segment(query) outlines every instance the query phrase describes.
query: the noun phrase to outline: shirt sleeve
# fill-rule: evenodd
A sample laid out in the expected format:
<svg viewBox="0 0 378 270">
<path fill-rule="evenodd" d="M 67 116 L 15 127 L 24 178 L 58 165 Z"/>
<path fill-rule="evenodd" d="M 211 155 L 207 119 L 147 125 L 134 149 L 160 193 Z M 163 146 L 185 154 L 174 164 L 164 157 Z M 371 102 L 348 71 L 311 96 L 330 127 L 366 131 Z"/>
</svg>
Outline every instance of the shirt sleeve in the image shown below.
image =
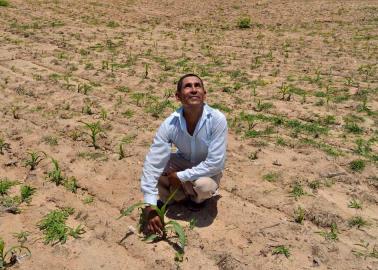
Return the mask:
<svg viewBox="0 0 378 270">
<path fill-rule="evenodd" d="M 200 163 L 196 166 L 177 173 L 178 178 L 183 182 L 188 181 L 193 181 L 199 179 L 197 178 L 208 176 L 206 177 L 213 176 L 219 174 L 223 170 L 225 162 L 226 157 L 227 139 L 227 123 L 226 119 L 223 114 L 216 122 L 212 128 L 212 133 L 210 137 L 210 143 L 208 149 L 208 153 L 206 159 Z"/>
<path fill-rule="evenodd" d="M 169 130 L 168 126 L 167 121 L 163 122 L 155 136 L 153 142 L 144 162 L 143 170 L 141 178 L 141 190 L 144 195 L 144 202 L 152 205 L 156 205 L 157 201 L 158 193 L 157 182 L 158 184 L 158 179 L 162 173 L 170 157 L 171 147 L 170 148 Z"/>
</svg>

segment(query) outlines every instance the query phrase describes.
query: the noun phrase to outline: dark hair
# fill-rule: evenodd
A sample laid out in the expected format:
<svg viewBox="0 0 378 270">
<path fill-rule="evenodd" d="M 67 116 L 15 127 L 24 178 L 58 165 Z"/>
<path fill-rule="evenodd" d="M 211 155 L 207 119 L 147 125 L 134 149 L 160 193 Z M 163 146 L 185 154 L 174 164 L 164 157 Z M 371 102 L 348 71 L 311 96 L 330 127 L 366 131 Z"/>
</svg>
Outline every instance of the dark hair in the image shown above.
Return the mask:
<svg viewBox="0 0 378 270">
<path fill-rule="evenodd" d="M 187 74 L 183 76 L 179 79 L 179 80 L 177 84 L 177 92 L 180 92 L 182 88 L 183 84 L 183 80 L 188 77 L 197 77 L 200 81 L 203 88 L 204 88 L 204 84 L 202 80 L 198 75 L 194 74 Z"/>
</svg>

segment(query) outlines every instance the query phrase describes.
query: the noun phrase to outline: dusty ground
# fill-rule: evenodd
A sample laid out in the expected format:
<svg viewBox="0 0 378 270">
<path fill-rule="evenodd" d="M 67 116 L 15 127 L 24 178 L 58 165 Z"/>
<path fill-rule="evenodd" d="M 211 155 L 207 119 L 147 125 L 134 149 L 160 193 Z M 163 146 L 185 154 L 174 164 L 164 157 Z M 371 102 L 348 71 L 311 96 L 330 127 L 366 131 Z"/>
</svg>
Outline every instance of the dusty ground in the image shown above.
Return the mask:
<svg viewBox="0 0 378 270">
<path fill-rule="evenodd" d="M 38 188 L 29 204 L 21 203 L 19 214 L 8 213 L 0 204 L 0 235 L 9 246 L 18 243 L 13 234 L 23 231 L 31 232 L 25 244 L 33 255 L 20 261 L 13 269 L 313 269 L 378 269 L 378 145 L 378 1 L 58 1 L 14 1 L 7 7 L 0 7 L 0 138 L 9 145 L 0 156 L 0 178 L 20 181 L 6 196 L 16 196 L 23 183 Z M 178 76 L 193 71 L 203 77 L 208 93 L 208 103 L 221 109 L 229 120 L 230 131 L 227 163 L 219 196 L 198 213 L 192 213 L 177 205 L 168 215 L 186 227 L 194 216 L 198 221 L 194 230 L 187 229 L 188 244 L 183 262 L 174 262 L 175 250 L 166 242 L 146 244 L 128 229 L 137 224 L 137 214 L 116 221 L 121 208 L 143 199 L 139 189 L 139 178 L 144 158 L 158 124 L 178 105 L 171 94 Z M 79 240 L 69 237 L 65 244 L 45 245 L 37 224 L 50 210 L 72 206 L 76 212 L 66 221 L 69 226 L 83 225 L 86 231 Z M 58 161 L 65 177 L 76 177 L 80 186 L 76 194 L 45 179 L 52 166 L 51 157 Z M 84 125 L 81 121 L 92 123 L 99 120 L 104 130 L 98 141 L 99 150 L 92 147 Z M 30 151 L 44 151 L 48 156 L 32 171 L 24 165 Z M 272 252 L 281 244 L 289 250 L 290 257 Z M 295 222 L 298 206 L 304 209 L 304 223 Z M 251 20 L 249 28 L 241 29 L 237 23 L 248 16 Z M 324 236 L 331 231 L 332 223 L 338 227 L 333 240 Z M 363 218 L 359 228 L 350 222 L 355 215 Z M 119 160 L 119 145 L 123 142 L 125 157 Z M 353 199 L 361 203 L 362 209 L 350 208 Z M 350 162 L 362 159 L 353 167 Z"/>
</svg>

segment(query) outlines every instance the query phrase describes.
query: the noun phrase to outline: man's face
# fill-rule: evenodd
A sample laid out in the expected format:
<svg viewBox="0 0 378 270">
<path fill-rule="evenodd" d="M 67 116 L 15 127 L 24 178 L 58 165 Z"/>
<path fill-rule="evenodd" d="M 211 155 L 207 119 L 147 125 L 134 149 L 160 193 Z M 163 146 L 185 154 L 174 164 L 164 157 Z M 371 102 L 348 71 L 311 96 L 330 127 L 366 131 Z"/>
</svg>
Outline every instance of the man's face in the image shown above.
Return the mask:
<svg viewBox="0 0 378 270">
<path fill-rule="evenodd" d="M 201 105 L 204 103 L 206 96 L 206 92 L 203 87 L 199 78 L 192 76 L 193 77 L 188 77 L 184 78 L 182 85 L 181 91 L 177 93 L 176 94 L 176 98 L 184 105 L 193 106 L 197 105 Z"/>
</svg>

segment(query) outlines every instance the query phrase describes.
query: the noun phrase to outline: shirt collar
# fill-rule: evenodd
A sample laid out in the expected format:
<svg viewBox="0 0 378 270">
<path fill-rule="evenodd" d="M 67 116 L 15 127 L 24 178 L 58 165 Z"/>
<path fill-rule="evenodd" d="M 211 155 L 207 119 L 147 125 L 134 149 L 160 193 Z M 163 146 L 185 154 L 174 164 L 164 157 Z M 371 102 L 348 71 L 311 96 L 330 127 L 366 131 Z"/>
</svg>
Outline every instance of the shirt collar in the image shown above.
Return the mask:
<svg viewBox="0 0 378 270">
<path fill-rule="evenodd" d="M 206 119 L 209 118 L 212 112 L 212 110 L 210 106 L 209 106 L 205 103 L 201 117 L 198 123 L 197 124 L 196 129 L 194 134 L 196 134 L 197 130 L 199 130 L 202 126 Z M 187 128 L 185 119 L 183 115 L 183 108 L 182 106 L 174 112 L 174 116 L 179 118 L 180 126 L 182 130 L 187 131 Z"/>
</svg>

